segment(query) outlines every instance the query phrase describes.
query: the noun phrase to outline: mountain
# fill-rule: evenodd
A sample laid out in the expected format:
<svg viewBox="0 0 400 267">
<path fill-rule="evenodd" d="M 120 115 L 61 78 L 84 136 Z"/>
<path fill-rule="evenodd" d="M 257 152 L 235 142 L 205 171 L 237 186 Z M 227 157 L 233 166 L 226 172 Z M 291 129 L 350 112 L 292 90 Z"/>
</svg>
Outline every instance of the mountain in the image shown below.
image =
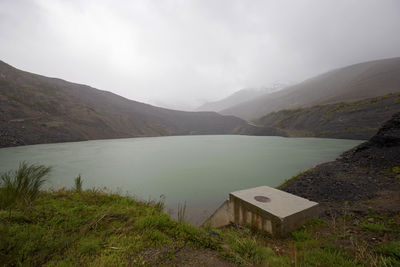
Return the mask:
<svg viewBox="0 0 400 267">
<path fill-rule="evenodd" d="M 65 81 L 60 79 L 46 77 L 22 71 L 0 61 L 0 147 L 31 144 L 74 141 L 94 139 L 121 138 L 148 136 L 183 135 L 192 134 L 227 134 L 234 133 L 236 129 L 248 125 L 244 120 L 231 116 L 225 116 L 212 112 L 188 112 L 165 109 L 130 100 L 109 92 L 96 89 L 89 86 Z"/>
<path fill-rule="evenodd" d="M 302 107 L 309 107 L 315 105 L 327 104 L 344 101 L 345 102 L 358 100 L 380 96 L 390 93 L 400 92 L 400 57 L 397 58 L 385 59 L 356 64 L 342 68 L 333 70 L 305 81 L 296 85 L 290 86 L 276 92 L 265 94 L 255 99 L 244 102 L 232 107 L 220 111 L 221 114 L 237 116 L 247 120 L 253 120 L 266 115 L 271 112 L 287 109 Z"/>
<path fill-rule="evenodd" d="M 267 93 L 270 93 L 278 90 L 284 87 L 284 84 L 277 83 L 270 87 L 259 88 L 261 89 L 249 88 L 243 89 L 236 92 L 221 100 L 212 102 L 208 102 L 197 108 L 196 111 L 213 111 L 218 112 L 222 110 L 227 109 L 233 106 L 235 106 L 241 103 L 255 99 Z"/>
<path fill-rule="evenodd" d="M 304 108 L 288 109 L 281 110 L 277 112 L 272 112 L 254 122 L 259 126 L 266 127 L 268 135 L 276 134 L 281 136 L 339 138 L 365 140 L 373 136 L 386 120 L 392 117 L 396 112 L 400 112 L 400 93 L 392 93 L 381 97 L 369 98 L 357 101 L 313 106 Z M 262 127 L 258 127 L 257 131 L 263 134 Z M 247 130 L 250 133 L 255 130 Z M 240 130 L 245 133 L 245 129 Z M 271 130 L 275 128 L 275 132 Z"/>
</svg>

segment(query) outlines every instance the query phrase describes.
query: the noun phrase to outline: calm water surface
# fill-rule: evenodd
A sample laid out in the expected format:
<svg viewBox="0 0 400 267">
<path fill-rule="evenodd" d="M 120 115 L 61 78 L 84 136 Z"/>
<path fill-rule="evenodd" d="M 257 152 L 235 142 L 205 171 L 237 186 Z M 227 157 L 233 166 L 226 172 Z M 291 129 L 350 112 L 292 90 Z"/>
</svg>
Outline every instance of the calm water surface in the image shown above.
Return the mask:
<svg viewBox="0 0 400 267">
<path fill-rule="evenodd" d="M 84 188 L 100 187 L 105 186 L 113 190 L 119 190 L 145 200 L 150 198 L 158 200 L 161 195 L 165 196 L 167 212 L 174 216 L 179 203 L 183 204 L 186 200 L 188 221 L 199 223 L 216 209 L 227 197 L 231 191 L 263 185 L 275 187 L 294 175 L 317 164 L 335 159 L 342 152 L 357 145 L 362 141 L 331 139 L 236 136 L 228 136 L 184 136 L 120 139 L 38 145 L 0 149 L 0 173 L 17 167 L 21 160 L 53 166 L 53 171 L 47 186 L 53 188 L 72 187 L 75 175 L 81 174 L 84 181 Z"/>
</svg>

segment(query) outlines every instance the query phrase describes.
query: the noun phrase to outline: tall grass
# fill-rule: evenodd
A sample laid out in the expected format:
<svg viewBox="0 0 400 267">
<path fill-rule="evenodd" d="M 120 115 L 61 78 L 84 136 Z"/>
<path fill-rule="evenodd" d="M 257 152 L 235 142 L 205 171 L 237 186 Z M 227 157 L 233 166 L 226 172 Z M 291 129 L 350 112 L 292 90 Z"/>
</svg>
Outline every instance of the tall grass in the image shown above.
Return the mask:
<svg viewBox="0 0 400 267">
<path fill-rule="evenodd" d="M 186 221 L 186 200 L 182 206 L 179 202 L 178 205 L 178 211 L 177 218 L 179 223 L 182 223 Z"/>
<path fill-rule="evenodd" d="M 9 208 L 11 213 L 11 208 L 16 204 L 20 203 L 25 205 L 30 206 L 31 204 L 39 194 L 40 189 L 47 179 L 46 178 L 49 174 L 52 168 L 43 166 L 44 165 L 29 164 L 25 162 L 21 162 L 17 170 L 7 172 L 1 175 L 0 180 L 0 208 Z"/>
<path fill-rule="evenodd" d="M 74 183 L 75 181 L 75 191 L 79 192 L 83 191 L 82 190 L 83 179 L 82 179 L 80 174 L 75 178 Z"/>
</svg>

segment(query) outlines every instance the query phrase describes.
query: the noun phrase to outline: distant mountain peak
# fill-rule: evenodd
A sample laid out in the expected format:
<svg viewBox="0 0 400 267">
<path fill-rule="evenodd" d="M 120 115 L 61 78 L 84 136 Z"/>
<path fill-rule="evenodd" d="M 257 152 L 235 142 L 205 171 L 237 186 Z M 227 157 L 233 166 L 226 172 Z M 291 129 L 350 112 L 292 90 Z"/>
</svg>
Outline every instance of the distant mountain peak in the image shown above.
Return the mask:
<svg viewBox="0 0 400 267">
<path fill-rule="evenodd" d="M 217 112 L 256 98 L 262 95 L 273 92 L 278 91 L 288 85 L 281 83 L 273 83 L 272 85 L 267 87 L 251 88 L 245 88 L 235 92 L 232 94 L 220 100 L 216 101 L 208 102 L 202 105 L 195 110 L 199 111 L 213 111 Z"/>
<path fill-rule="evenodd" d="M 264 94 L 237 104 L 219 111 L 221 114 L 237 116 L 247 120 L 257 119 L 270 113 L 284 109 L 288 109 L 300 107 L 308 107 L 313 105 L 326 104 L 344 101 L 353 101 L 361 99 L 381 96 L 390 93 L 400 92 L 400 57 L 360 63 L 332 70 L 304 81 L 298 84 L 286 87 L 281 90 Z"/>
</svg>

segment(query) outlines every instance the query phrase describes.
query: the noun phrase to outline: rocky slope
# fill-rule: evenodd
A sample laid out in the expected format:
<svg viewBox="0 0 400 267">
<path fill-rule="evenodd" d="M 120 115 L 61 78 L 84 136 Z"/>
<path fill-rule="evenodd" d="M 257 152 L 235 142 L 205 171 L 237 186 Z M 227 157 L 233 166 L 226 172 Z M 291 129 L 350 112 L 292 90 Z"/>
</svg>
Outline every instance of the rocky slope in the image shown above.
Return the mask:
<svg viewBox="0 0 400 267">
<path fill-rule="evenodd" d="M 385 59 L 361 63 L 334 70 L 312 78 L 296 85 L 287 87 L 279 91 L 261 96 L 256 99 L 248 101 L 224 110 L 220 112 L 221 114 L 238 116 L 247 120 L 253 120 L 266 115 L 271 112 L 275 112 L 284 109 L 288 109 L 340 102 L 354 101 L 366 98 L 378 97 L 390 93 L 400 92 L 400 57 L 397 58 Z"/>
<path fill-rule="evenodd" d="M 234 133 L 236 129 L 248 125 L 244 120 L 231 116 L 223 116 L 213 112 L 187 112 L 165 109 L 130 100 L 109 92 L 100 90 L 84 85 L 72 83 L 60 79 L 50 78 L 18 70 L 0 60 L 0 147 L 31 144 L 98 139 L 151 136 L 198 134 L 227 134 Z"/>
<path fill-rule="evenodd" d="M 400 93 L 386 95 L 381 97 L 371 98 L 353 102 L 320 105 L 307 108 L 287 109 L 271 113 L 261 118 L 255 122 L 257 125 L 269 128 L 275 128 L 277 135 L 299 137 L 313 137 L 336 138 L 353 139 L 366 140 L 373 136 L 378 130 L 380 126 L 394 114 L 400 111 Z"/>
<path fill-rule="evenodd" d="M 322 204 L 322 211 L 327 215 L 334 213 L 342 213 L 346 209 L 356 214 L 362 214 L 367 212 L 372 209 L 376 213 L 383 215 L 400 215 L 400 113 L 396 113 L 393 118 L 386 122 L 374 136 L 368 141 L 342 154 L 342 156 L 335 161 L 322 164 L 301 174 L 285 184 L 282 188 L 286 191 L 318 202 Z"/>
</svg>

